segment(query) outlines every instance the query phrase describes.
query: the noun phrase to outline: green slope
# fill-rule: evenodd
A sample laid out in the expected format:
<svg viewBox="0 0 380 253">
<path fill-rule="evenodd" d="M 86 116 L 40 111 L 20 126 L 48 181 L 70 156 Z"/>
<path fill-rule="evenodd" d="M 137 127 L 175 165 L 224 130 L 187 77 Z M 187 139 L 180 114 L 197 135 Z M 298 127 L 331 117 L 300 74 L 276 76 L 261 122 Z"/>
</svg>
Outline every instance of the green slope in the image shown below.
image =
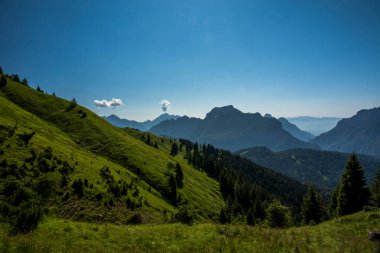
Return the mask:
<svg viewBox="0 0 380 253">
<path fill-rule="evenodd" d="M 141 197 L 148 200 L 149 205 L 142 207 L 152 213 L 161 214 L 161 210 L 173 211 L 174 207 L 167 203 L 165 196 L 169 190 L 168 179 L 173 170 L 168 167 L 169 163 L 180 163 L 184 172 L 184 187 L 178 190 L 182 200 L 187 202 L 188 207 L 194 208 L 199 218 L 209 219 L 218 215 L 221 207 L 224 203 L 219 191 L 219 184 L 214 180 L 209 178 L 206 174 L 194 169 L 181 157 L 173 157 L 168 154 L 167 145 L 160 142 L 158 149 L 148 145 L 121 129 L 114 127 L 92 112 L 78 105 L 72 106 L 69 101 L 42 93 L 8 79 L 8 85 L 1 89 L 0 95 L 1 101 L 1 125 L 13 126 L 17 120 L 17 131 L 21 132 L 25 129 L 36 132 L 31 141 L 30 147 L 26 147 L 24 153 L 29 153 L 31 146 L 40 149 L 47 146 L 52 146 L 54 153 L 74 164 L 78 163 L 75 168 L 74 173 L 70 178 L 81 177 L 86 178 L 97 187 L 96 181 L 101 181 L 99 174 L 99 169 L 106 165 L 110 168 L 116 180 L 123 179 L 128 183 L 132 178 L 136 178 L 135 182 L 141 190 Z M 3 155 L 9 157 L 15 154 L 15 160 L 22 160 L 23 153 L 14 144 Z M 86 202 L 78 201 L 82 208 L 88 209 Z M 99 191 L 106 191 L 104 187 L 99 186 Z M 69 205 L 68 211 L 74 208 Z M 9 140 L 10 143 L 18 140 Z M 58 205 L 59 209 L 64 208 Z"/>
<path fill-rule="evenodd" d="M 201 224 L 192 226 L 176 224 L 128 226 L 104 225 L 47 218 L 35 231 L 25 235 L 9 236 L 4 225 L 0 225 L 0 252 L 7 252 L 150 252 L 250 252 L 254 253 L 269 252 L 297 252 L 314 253 L 325 252 L 366 253 L 373 252 L 377 245 L 368 239 L 368 232 L 378 229 L 380 225 L 380 211 L 362 212 L 328 221 L 315 226 L 295 227 L 287 229 L 270 229 L 263 226 L 250 227 L 243 225 L 227 225 Z"/>
</svg>

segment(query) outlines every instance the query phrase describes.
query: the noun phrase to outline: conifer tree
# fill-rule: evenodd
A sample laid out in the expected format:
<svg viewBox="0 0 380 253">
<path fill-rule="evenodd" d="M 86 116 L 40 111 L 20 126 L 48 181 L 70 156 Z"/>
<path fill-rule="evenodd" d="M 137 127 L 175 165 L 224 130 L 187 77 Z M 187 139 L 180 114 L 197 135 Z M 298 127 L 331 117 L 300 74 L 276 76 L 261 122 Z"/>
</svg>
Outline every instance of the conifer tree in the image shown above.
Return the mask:
<svg viewBox="0 0 380 253">
<path fill-rule="evenodd" d="M 5 75 L 2 75 L 1 79 L 0 80 L 0 88 L 6 86 L 7 84 L 7 77 L 6 79 Z"/>
<path fill-rule="evenodd" d="M 352 154 L 347 162 L 345 170 L 340 182 L 337 200 L 337 209 L 336 211 L 337 215 L 344 215 L 353 213 L 362 210 L 363 206 L 367 205 L 369 200 L 370 194 L 365 182 L 364 173 L 362 168 L 355 154 Z"/>
<path fill-rule="evenodd" d="M 228 214 L 226 210 L 224 209 L 226 208 L 222 208 L 221 210 L 220 217 L 220 223 L 225 224 L 230 222 L 230 219 Z"/>
<path fill-rule="evenodd" d="M 379 207 L 380 207 L 380 165 L 379 168 L 375 177 L 373 180 L 371 189 L 372 197 L 374 204 L 375 205 Z"/>
<path fill-rule="evenodd" d="M 178 145 L 174 142 L 173 141 L 171 148 L 171 152 L 169 153 L 173 156 L 176 156 L 178 153 Z"/>
<path fill-rule="evenodd" d="M 256 223 L 256 221 L 254 213 L 253 208 L 251 207 L 248 212 L 247 215 L 247 224 L 252 226 L 253 225 L 257 224 Z"/>
<path fill-rule="evenodd" d="M 175 169 L 176 174 L 176 178 L 177 182 L 182 182 L 183 178 L 183 172 L 180 164 L 177 161 Z"/>
<path fill-rule="evenodd" d="M 175 177 L 171 174 L 169 180 L 170 194 L 170 198 L 174 204 L 175 202 L 176 204 L 177 194 L 177 185 Z"/>
<path fill-rule="evenodd" d="M 302 208 L 302 214 L 303 222 L 305 225 L 309 224 L 313 222 L 317 224 L 321 222 L 322 218 L 322 208 L 320 198 L 316 192 L 314 187 L 309 187 L 308 193 L 307 194 L 304 198 Z"/>
<path fill-rule="evenodd" d="M 2 75 L 3 74 L 3 70 L 1 66 L 0 67 L 0 74 Z"/>
</svg>

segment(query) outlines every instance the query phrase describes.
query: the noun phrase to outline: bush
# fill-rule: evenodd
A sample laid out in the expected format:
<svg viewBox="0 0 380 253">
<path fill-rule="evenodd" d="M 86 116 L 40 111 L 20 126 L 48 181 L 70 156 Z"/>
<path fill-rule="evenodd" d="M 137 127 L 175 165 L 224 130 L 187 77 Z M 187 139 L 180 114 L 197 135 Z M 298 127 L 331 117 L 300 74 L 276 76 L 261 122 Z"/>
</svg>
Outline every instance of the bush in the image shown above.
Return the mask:
<svg viewBox="0 0 380 253">
<path fill-rule="evenodd" d="M 292 225 L 292 221 L 291 214 L 289 207 L 283 206 L 278 200 L 274 200 L 269 206 L 266 210 L 266 221 L 269 226 L 273 228 L 276 227 L 281 227 L 279 228 L 287 227 Z"/>
<path fill-rule="evenodd" d="M 186 206 L 182 205 L 180 207 L 175 215 L 176 222 L 177 221 L 186 224 L 192 225 L 195 219 L 193 211 L 189 210 L 190 209 Z"/>
</svg>

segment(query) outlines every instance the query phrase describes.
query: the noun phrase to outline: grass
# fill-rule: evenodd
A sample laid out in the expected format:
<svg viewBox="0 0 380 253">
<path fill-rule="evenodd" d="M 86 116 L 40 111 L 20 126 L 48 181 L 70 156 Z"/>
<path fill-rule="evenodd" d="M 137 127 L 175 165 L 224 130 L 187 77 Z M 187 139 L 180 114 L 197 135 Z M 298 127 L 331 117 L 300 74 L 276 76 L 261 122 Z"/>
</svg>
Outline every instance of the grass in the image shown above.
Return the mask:
<svg viewBox="0 0 380 253">
<path fill-rule="evenodd" d="M 97 224 L 71 221 L 59 219 L 47 218 L 34 232 L 24 235 L 8 236 L 6 226 L 0 226 L 0 251 L 5 252 L 254 252 L 354 252 L 373 252 L 377 245 L 368 239 L 368 231 L 378 229 L 380 224 L 380 211 L 362 212 L 328 221 L 315 226 L 295 227 L 287 229 L 272 229 L 261 226 L 252 227 L 244 225 L 221 225 L 205 223 L 191 226 L 179 224 L 120 226 L 109 224 Z"/>
<path fill-rule="evenodd" d="M 178 190 L 182 200 L 186 200 L 189 207 L 194 209 L 199 219 L 204 220 L 213 219 L 217 217 L 224 202 L 219 190 L 219 183 L 205 174 L 191 167 L 181 155 L 174 157 L 169 155 L 170 149 L 169 140 L 165 139 L 161 143 L 161 139 L 152 135 L 152 139 L 157 140 L 159 148 L 157 149 L 144 143 L 137 137 L 138 133 L 117 128 L 113 126 L 94 113 L 79 105 L 70 108 L 71 103 L 66 100 L 37 91 L 8 79 L 8 85 L 0 90 L 0 125 L 11 127 L 17 125 L 16 136 L 24 131 L 28 132 L 36 131 L 28 146 L 20 147 L 17 143 L 17 137 L 8 139 L 4 145 L 5 154 L 0 156 L 20 164 L 29 155 L 31 147 L 39 151 L 48 146 L 52 147 L 54 153 L 73 164 L 76 168 L 71 178 L 87 178 L 95 187 L 95 191 L 107 193 L 99 175 L 99 170 L 105 165 L 109 166 L 116 180 L 122 179 L 128 182 L 133 180 L 137 183 L 142 197 L 148 201 L 149 206 L 145 206 L 145 212 L 151 217 L 153 212 L 156 216 L 163 216 L 161 211 L 165 210 L 170 213 L 175 211 L 175 207 L 170 204 L 163 195 L 168 188 L 169 174 L 175 172 L 168 168 L 168 163 L 180 163 L 184 173 L 183 188 Z M 68 207 L 72 208 L 72 205 L 79 205 L 95 215 L 97 207 L 92 205 L 88 206 L 82 204 L 82 200 L 69 203 Z M 65 206 L 59 205 L 52 208 L 65 209 Z M 87 116 L 83 118 L 83 111 Z"/>
</svg>

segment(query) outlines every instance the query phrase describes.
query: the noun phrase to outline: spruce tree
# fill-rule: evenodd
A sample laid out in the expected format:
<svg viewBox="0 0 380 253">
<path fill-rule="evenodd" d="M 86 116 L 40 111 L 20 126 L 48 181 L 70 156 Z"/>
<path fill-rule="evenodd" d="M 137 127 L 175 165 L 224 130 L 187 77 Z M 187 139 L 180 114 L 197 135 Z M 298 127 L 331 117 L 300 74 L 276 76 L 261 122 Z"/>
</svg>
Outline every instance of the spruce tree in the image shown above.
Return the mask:
<svg viewBox="0 0 380 253">
<path fill-rule="evenodd" d="M 225 208 L 223 208 L 221 209 L 220 218 L 220 223 L 225 224 L 230 222 L 230 219 L 228 214 Z"/>
<path fill-rule="evenodd" d="M 309 187 L 308 193 L 307 194 L 304 198 L 302 208 L 302 213 L 303 223 L 306 225 L 310 224 L 312 221 L 316 223 L 320 223 L 322 219 L 322 208 L 320 198 L 316 192 L 314 187 Z"/>
<path fill-rule="evenodd" d="M 364 173 L 362 168 L 355 154 L 352 154 L 349 159 L 346 165 L 345 170 L 340 182 L 337 200 L 337 209 L 336 211 L 337 215 L 344 215 L 353 213 L 362 210 L 363 206 L 367 205 L 369 200 L 370 194 L 365 182 Z"/>
<path fill-rule="evenodd" d="M 3 70 L 1 66 L 0 67 L 0 74 L 3 74 Z"/>
<path fill-rule="evenodd" d="M 374 204 L 375 205 L 379 207 L 380 207 L 380 166 L 375 177 L 373 180 L 371 189 L 372 197 Z"/>
<path fill-rule="evenodd" d="M 182 182 L 184 175 L 183 177 L 183 172 L 180 164 L 177 161 L 175 169 L 176 174 L 176 178 L 177 182 Z"/>
<path fill-rule="evenodd" d="M 170 194 L 170 198 L 173 203 L 176 204 L 177 196 L 177 185 L 175 177 L 171 173 L 169 180 Z"/>
<path fill-rule="evenodd" d="M 0 88 L 6 86 L 7 84 L 7 77 L 6 79 L 5 75 L 2 75 L 1 79 L 0 80 Z"/>
<path fill-rule="evenodd" d="M 247 224 L 253 226 L 251 225 L 255 225 L 256 223 L 256 221 L 254 213 L 253 208 L 250 208 L 247 214 Z"/>
</svg>

